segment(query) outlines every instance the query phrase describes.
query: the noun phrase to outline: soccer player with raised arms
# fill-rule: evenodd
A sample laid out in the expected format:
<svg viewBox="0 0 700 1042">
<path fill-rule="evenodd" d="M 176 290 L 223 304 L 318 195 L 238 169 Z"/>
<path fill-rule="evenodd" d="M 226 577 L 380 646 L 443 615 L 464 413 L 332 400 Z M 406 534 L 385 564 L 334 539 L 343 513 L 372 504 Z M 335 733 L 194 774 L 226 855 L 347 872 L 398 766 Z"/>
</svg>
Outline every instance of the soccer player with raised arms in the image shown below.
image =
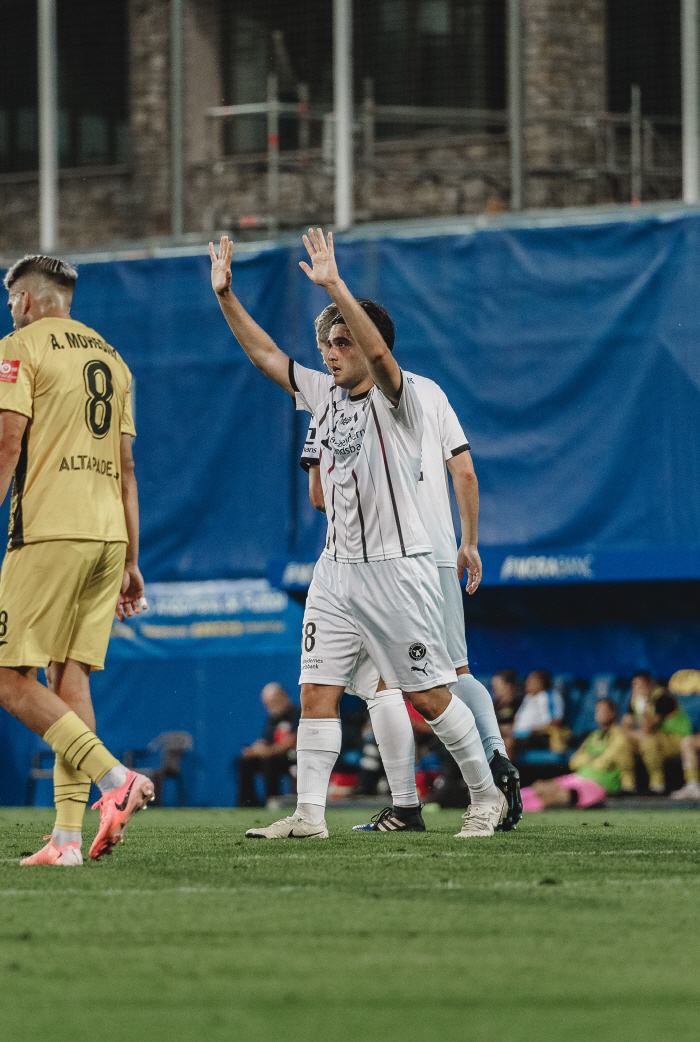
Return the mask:
<svg viewBox="0 0 700 1042">
<path fill-rule="evenodd" d="M 513 829 L 522 815 L 518 771 L 506 756 L 490 694 L 469 671 L 460 580 L 467 571 L 467 592 L 473 594 L 479 586 L 482 569 L 477 547 L 478 489 L 469 443 L 444 391 L 431 379 L 405 372 L 405 379 L 415 387 L 423 412 L 421 472 L 417 487 L 419 509 L 435 555 L 443 598 L 446 645 L 458 677 L 454 692 L 472 710 L 495 782 L 507 798 L 509 812 L 500 828 Z M 374 732 L 392 793 L 393 807 L 387 807 L 368 824 L 354 827 L 361 831 L 422 831 L 424 827 L 415 782 L 415 753 L 413 732 L 401 691 L 377 687 L 378 674 L 368 658 L 364 669 L 356 672 L 354 693 L 366 700 Z M 312 418 L 300 463 L 309 475 L 309 496 L 314 507 L 325 512 L 320 472 L 324 454 L 316 423 Z M 344 341 L 349 332 L 336 305 L 329 305 L 316 320 L 317 341 L 324 363 L 334 340 Z M 451 513 L 447 470 L 452 476 L 461 524 L 461 544 L 457 547 Z M 357 300 L 371 317 L 380 307 L 372 301 Z"/>
<path fill-rule="evenodd" d="M 155 796 L 151 780 L 125 768 L 97 738 L 89 684 L 90 670 L 103 668 L 115 609 L 121 619 L 145 607 L 143 579 L 138 566 L 139 515 L 131 440 L 135 434 L 130 403 L 131 374 L 120 356 L 99 334 L 69 316 L 77 272 L 63 260 L 37 255 L 24 257 L 8 270 L 4 280 L 15 331 L 0 342 L 0 501 L 4 500 L 14 474 L 8 547 L 0 578 L 0 705 L 45 739 L 55 752 L 54 784 L 56 824 L 48 844 L 21 864 L 82 865 L 81 831 L 91 780 L 101 789 L 99 830 L 89 852 L 95 860 L 112 851 L 133 814 Z M 45 668 L 49 687 L 37 682 L 37 668 Z"/>
<path fill-rule="evenodd" d="M 448 689 L 457 679 L 445 645 L 442 592 L 431 546 L 417 507 L 416 486 L 420 475 L 422 412 L 414 387 L 408 383 L 392 354 L 393 322 L 379 314 L 374 322 L 358 304 L 338 275 L 331 234 L 327 243 L 320 229 L 303 238 L 312 264 L 300 263 L 311 280 L 325 288 L 343 315 L 349 336 L 328 352 L 329 376 L 293 362 L 251 318 L 231 291 L 232 244 L 223 236 L 218 258 L 211 243 L 212 285 L 231 330 L 254 364 L 295 398 L 296 406 L 312 413 L 330 457 L 322 470 L 325 503 L 329 504 L 327 544 L 315 570 L 305 609 L 302 639 L 301 686 L 302 713 L 297 742 L 297 813 L 266 828 L 247 830 L 248 838 L 327 837 L 325 806 L 330 773 L 342 745 L 338 703 L 345 688 L 353 689 L 353 677 L 366 652 L 389 687 L 403 691 L 455 757 L 473 797 L 458 838 L 492 835 L 508 810 L 504 795 L 495 787 L 471 711 Z"/>
</svg>

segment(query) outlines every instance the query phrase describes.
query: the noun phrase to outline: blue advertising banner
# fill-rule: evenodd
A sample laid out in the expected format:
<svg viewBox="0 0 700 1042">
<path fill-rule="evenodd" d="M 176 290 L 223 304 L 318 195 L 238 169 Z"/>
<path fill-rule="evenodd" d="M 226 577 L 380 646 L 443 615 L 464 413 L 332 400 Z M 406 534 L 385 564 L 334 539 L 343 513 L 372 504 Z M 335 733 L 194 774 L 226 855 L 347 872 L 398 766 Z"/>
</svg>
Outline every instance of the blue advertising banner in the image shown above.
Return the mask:
<svg viewBox="0 0 700 1042">
<path fill-rule="evenodd" d="M 145 588 L 150 610 L 124 624 L 115 623 L 104 672 L 92 673 L 91 685 L 100 735 L 112 752 L 121 758 L 127 750 L 145 749 L 153 738 L 165 731 L 185 731 L 193 736 L 193 750 L 182 759 L 186 804 L 191 805 L 229 806 L 236 801 L 235 761 L 242 748 L 261 736 L 267 715 L 260 701 L 260 691 L 267 682 L 278 681 L 297 701 L 302 608 L 280 590 L 272 589 L 265 579 L 220 582 L 153 584 Z M 0 715 L 0 804 L 24 804 L 32 754 L 44 752 L 51 763 L 49 746 L 4 711 Z M 37 802 L 48 805 L 52 798 L 50 781 L 38 783 Z M 142 763 L 156 767 L 156 756 Z M 175 792 L 166 792 L 170 802 Z"/>
</svg>

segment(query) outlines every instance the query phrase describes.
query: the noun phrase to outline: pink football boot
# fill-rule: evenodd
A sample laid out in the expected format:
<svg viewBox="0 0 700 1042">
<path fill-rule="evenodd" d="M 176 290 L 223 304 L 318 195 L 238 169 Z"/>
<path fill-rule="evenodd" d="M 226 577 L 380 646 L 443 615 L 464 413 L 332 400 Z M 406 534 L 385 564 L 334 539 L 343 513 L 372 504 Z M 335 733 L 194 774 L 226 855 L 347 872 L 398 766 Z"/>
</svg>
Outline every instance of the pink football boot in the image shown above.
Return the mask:
<svg viewBox="0 0 700 1042">
<path fill-rule="evenodd" d="M 100 808 L 100 825 L 97 835 L 90 848 L 89 855 L 93 860 L 99 860 L 104 854 L 111 854 L 113 847 L 122 840 L 126 826 L 133 814 L 146 807 L 147 803 L 154 799 L 153 781 L 145 776 L 128 770 L 126 782 L 120 787 L 104 795 L 93 805 L 92 810 Z"/>
<path fill-rule="evenodd" d="M 43 838 L 50 841 L 36 853 L 22 860 L 20 864 L 24 866 L 31 865 L 40 865 L 81 866 L 83 861 L 80 844 L 76 842 L 70 842 L 63 845 L 57 845 L 51 836 L 44 836 Z"/>
</svg>

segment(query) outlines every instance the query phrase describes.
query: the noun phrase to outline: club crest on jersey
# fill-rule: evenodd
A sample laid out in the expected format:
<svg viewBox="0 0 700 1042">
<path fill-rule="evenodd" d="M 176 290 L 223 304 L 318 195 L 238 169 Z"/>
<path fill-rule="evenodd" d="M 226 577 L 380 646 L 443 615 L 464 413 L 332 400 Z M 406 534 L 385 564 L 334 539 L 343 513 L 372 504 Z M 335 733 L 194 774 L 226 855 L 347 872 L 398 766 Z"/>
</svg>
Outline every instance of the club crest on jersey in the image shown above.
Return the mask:
<svg viewBox="0 0 700 1042">
<path fill-rule="evenodd" d="M 20 360 L 4 360 L 0 362 L 0 382 L 12 383 L 16 384 L 20 365 Z"/>
<path fill-rule="evenodd" d="M 408 653 L 411 659 L 415 661 L 418 661 L 424 658 L 427 652 L 425 645 L 419 642 L 415 642 L 409 647 Z"/>
</svg>

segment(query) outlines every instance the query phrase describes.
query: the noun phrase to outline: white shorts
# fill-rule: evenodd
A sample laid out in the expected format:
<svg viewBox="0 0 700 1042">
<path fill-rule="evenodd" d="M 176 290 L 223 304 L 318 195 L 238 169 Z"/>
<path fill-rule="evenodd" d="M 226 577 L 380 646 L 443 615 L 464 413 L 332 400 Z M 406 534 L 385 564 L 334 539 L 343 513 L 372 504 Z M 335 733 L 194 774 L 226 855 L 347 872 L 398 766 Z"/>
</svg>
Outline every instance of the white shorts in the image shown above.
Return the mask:
<svg viewBox="0 0 700 1042">
<path fill-rule="evenodd" d="M 355 692 L 360 682 L 358 671 L 362 671 L 366 685 L 367 657 L 388 686 L 416 692 L 456 682 L 456 675 L 447 651 L 443 615 L 444 604 L 437 570 L 431 553 L 385 561 L 350 564 L 335 562 L 323 555 L 317 562 L 307 599 L 303 625 L 300 684 L 308 683 L 338 686 Z"/>
<path fill-rule="evenodd" d="M 468 659 L 465 632 L 463 599 L 456 568 L 437 566 L 444 603 L 443 615 L 447 650 L 455 670 L 468 664 Z M 381 675 L 364 649 L 356 665 L 351 685 L 348 689 L 349 693 L 356 695 L 367 701 L 373 701 Z"/>
<path fill-rule="evenodd" d="M 444 620 L 447 650 L 455 669 L 468 665 L 468 657 L 465 632 L 465 623 L 463 597 L 457 574 L 456 568 L 448 567 L 437 567 L 444 601 Z"/>
</svg>

